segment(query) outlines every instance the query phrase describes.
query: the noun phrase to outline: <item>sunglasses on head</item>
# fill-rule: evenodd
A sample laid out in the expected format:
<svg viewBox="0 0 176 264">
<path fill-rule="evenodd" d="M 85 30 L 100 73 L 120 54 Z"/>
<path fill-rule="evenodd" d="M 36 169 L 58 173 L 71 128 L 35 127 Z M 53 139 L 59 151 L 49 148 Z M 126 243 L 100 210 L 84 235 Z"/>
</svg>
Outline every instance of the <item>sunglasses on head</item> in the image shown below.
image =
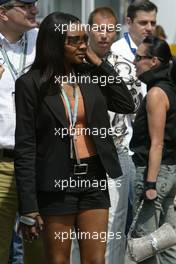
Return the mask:
<svg viewBox="0 0 176 264">
<path fill-rule="evenodd" d="M 67 36 L 66 39 L 66 44 L 69 45 L 73 46 L 74 47 L 79 47 L 82 43 L 87 44 L 88 42 L 88 36 L 86 35 L 82 36 L 84 37 L 78 36 Z"/>
<path fill-rule="evenodd" d="M 154 56 L 155 58 L 155 56 L 149 55 L 142 55 L 137 54 L 136 53 L 135 58 L 134 60 L 137 62 L 141 61 L 143 59 L 152 59 Z M 164 59 L 160 57 L 156 56 L 157 57 L 159 61 L 160 60 L 162 62 L 164 62 Z"/>
</svg>

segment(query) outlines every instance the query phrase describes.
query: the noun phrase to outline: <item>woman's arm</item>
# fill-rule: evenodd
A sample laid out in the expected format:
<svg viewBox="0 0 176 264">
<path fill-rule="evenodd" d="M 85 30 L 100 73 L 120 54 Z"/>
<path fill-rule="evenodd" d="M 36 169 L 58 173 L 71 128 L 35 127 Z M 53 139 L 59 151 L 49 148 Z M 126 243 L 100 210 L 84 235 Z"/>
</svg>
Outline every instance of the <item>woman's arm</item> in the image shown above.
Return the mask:
<svg viewBox="0 0 176 264">
<path fill-rule="evenodd" d="M 122 78 L 118 75 L 114 68 L 110 63 L 106 61 L 102 61 L 90 48 L 87 49 L 87 54 L 89 61 L 91 61 L 96 67 L 94 67 L 92 73 L 91 71 L 92 76 L 98 76 L 99 81 L 98 85 L 99 85 L 103 94 L 106 98 L 108 109 L 113 112 L 126 114 L 135 112 L 134 111 L 135 107 L 132 95 L 131 94 Z"/>
<path fill-rule="evenodd" d="M 17 186 L 19 205 L 19 212 L 21 216 L 20 219 L 20 223 L 19 227 L 22 231 L 23 237 L 28 240 L 32 240 L 38 238 L 39 235 L 43 228 L 43 221 L 39 214 L 38 209 L 36 193 L 36 173 L 35 169 L 36 159 L 36 126 L 37 104 L 37 95 L 35 91 L 35 87 L 33 82 L 31 78 L 26 80 L 22 77 L 16 81 L 15 92 L 16 114 L 16 121 L 15 144 L 15 173 Z"/>
<path fill-rule="evenodd" d="M 35 178 L 36 174 L 35 170 L 36 156 L 36 121 L 36 114 L 37 100 L 34 85 L 31 79 L 24 76 L 16 81 L 15 92 L 16 114 L 16 120 L 15 143 L 15 175 L 17 184 L 17 188 L 19 201 L 19 213 L 23 215 L 24 214 L 38 211 L 36 196 L 36 189 L 35 191 L 36 183 Z"/>
<path fill-rule="evenodd" d="M 157 194 L 155 189 L 156 188 L 152 187 L 151 182 L 155 184 L 157 180 L 157 176 L 159 171 L 162 157 L 163 146 L 164 140 L 164 135 L 166 119 L 166 114 L 169 108 L 169 101 L 167 96 L 163 90 L 158 87 L 154 87 L 148 92 L 147 97 L 147 103 L 146 107 L 147 111 L 148 125 L 149 132 L 151 144 L 149 152 L 148 169 L 146 182 L 146 186 L 148 190 L 146 191 L 146 195 L 148 199 L 155 199 Z"/>
</svg>

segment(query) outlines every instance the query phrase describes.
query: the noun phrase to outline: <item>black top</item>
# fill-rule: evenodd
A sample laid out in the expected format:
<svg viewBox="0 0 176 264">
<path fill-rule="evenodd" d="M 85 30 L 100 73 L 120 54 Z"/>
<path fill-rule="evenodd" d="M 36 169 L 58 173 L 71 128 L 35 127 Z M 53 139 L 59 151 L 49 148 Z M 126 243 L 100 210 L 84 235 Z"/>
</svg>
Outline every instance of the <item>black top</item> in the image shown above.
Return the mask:
<svg viewBox="0 0 176 264">
<path fill-rule="evenodd" d="M 170 106 L 166 116 L 166 122 L 164 136 L 164 143 L 161 164 L 165 164 L 170 165 L 176 164 L 176 88 L 173 83 L 169 79 L 168 71 L 170 65 L 166 64 L 160 66 L 155 69 L 150 70 L 141 75 L 141 80 L 147 84 L 147 91 L 154 86 L 160 87 L 166 94 L 168 98 Z M 133 135 L 130 144 L 130 149 L 134 152 L 133 159 L 136 166 L 148 166 L 148 161 L 149 151 L 151 142 L 149 137 L 148 124 L 146 106 L 146 96 L 145 96 L 136 116 L 135 123 L 134 121 Z"/>
</svg>

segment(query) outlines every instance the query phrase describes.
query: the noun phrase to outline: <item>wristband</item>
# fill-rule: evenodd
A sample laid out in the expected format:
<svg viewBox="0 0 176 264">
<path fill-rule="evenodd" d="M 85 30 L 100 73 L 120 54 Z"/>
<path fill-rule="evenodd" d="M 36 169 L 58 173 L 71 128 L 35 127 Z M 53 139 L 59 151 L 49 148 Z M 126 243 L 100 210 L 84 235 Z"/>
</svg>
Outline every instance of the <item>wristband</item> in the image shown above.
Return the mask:
<svg viewBox="0 0 176 264">
<path fill-rule="evenodd" d="M 24 216 L 20 216 L 20 221 L 19 219 L 20 223 L 22 223 L 29 226 L 34 226 L 36 224 L 36 220 L 30 217 Z"/>
<path fill-rule="evenodd" d="M 150 182 L 146 181 L 145 184 L 145 190 L 153 189 L 156 190 L 156 182 Z"/>
</svg>

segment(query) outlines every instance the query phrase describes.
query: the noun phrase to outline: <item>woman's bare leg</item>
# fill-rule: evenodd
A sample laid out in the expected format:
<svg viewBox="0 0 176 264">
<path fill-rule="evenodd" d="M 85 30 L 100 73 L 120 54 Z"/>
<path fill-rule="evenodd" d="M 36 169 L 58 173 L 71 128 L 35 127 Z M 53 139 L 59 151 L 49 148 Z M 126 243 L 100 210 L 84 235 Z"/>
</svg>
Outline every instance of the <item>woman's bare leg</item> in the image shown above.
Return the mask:
<svg viewBox="0 0 176 264">
<path fill-rule="evenodd" d="M 74 225 L 75 223 L 76 215 L 74 214 L 68 214 L 70 215 L 54 216 L 48 216 L 43 217 L 44 221 L 44 228 L 45 226 L 43 233 L 44 244 L 48 262 L 48 264 L 69 264 L 70 262 L 70 255 L 71 245 L 72 239 L 71 241 L 70 235 L 73 230 Z"/>
<path fill-rule="evenodd" d="M 84 210 L 80 211 L 77 215 L 77 223 L 76 221 L 78 239 L 80 248 L 81 264 L 104 264 L 105 262 L 104 256 L 105 254 L 107 237 L 108 219 L 108 209 L 92 209 L 88 210 Z"/>
</svg>

